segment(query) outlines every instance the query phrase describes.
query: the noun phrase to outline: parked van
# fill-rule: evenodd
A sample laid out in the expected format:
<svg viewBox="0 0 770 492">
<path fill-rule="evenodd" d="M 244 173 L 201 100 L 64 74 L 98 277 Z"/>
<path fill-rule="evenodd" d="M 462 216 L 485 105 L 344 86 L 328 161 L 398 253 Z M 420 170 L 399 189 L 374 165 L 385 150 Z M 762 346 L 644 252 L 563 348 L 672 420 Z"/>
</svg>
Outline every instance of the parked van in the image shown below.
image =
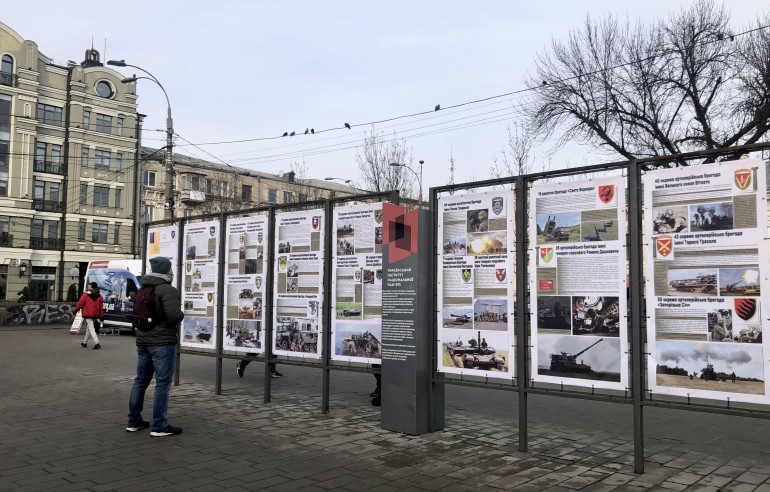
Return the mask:
<svg viewBox="0 0 770 492">
<path fill-rule="evenodd" d="M 133 331 L 132 324 L 133 302 L 140 287 L 138 277 L 141 273 L 141 260 L 117 260 L 95 261 L 89 263 L 85 276 L 85 287 L 87 291 L 89 282 L 96 282 L 103 297 L 105 316 L 105 326 L 118 328 L 123 331 Z"/>
</svg>

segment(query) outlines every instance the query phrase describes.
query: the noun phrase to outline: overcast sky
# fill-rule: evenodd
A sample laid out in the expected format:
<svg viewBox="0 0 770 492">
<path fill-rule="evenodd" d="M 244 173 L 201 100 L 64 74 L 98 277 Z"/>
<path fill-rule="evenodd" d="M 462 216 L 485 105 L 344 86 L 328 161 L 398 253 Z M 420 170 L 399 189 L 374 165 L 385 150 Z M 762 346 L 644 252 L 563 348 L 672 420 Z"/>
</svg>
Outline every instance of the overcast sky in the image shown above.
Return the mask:
<svg viewBox="0 0 770 492">
<path fill-rule="evenodd" d="M 1 20 L 25 39 L 36 41 L 42 53 L 60 63 L 81 62 L 92 41 L 104 60 L 121 59 L 150 71 L 164 86 L 170 99 L 177 137 L 175 151 L 217 162 L 269 172 L 289 171 L 293 160 L 305 161 L 312 179 L 332 176 L 356 180 L 355 149 L 372 130 L 405 137 L 414 151 L 414 168 L 419 174 L 419 160 L 424 160 L 424 189 L 448 183 L 450 155 L 455 159 L 455 183 L 487 178 L 492 159 L 506 142 L 507 126 L 512 122 L 511 96 L 430 114 L 371 125 L 366 123 L 422 112 L 523 89 L 523 76 L 533 68 L 532 58 L 553 39 L 565 39 L 570 29 L 579 25 L 588 13 L 600 17 L 608 13 L 646 20 L 665 16 L 691 2 L 676 0 L 610 0 L 530 2 L 512 1 L 310 1 L 139 1 L 119 3 L 68 1 L 5 2 Z M 161 147 L 167 107 L 162 92 L 149 81 L 139 80 L 139 112 L 146 114 L 143 145 Z M 764 0 L 732 0 L 727 2 L 737 31 L 768 7 Z M 594 164 L 613 159 L 573 146 L 557 155 L 551 167 L 563 167 L 568 160 L 578 164 Z M 298 136 L 234 144 L 200 145 L 205 143 L 273 137 L 294 131 Z M 138 71 L 127 67 L 120 70 L 127 77 Z M 354 128 L 318 132 L 343 126 L 347 121 Z M 316 135 L 303 135 L 306 128 L 315 128 Z M 211 156 L 186 143 L 196 143 Z"/>
</svg>

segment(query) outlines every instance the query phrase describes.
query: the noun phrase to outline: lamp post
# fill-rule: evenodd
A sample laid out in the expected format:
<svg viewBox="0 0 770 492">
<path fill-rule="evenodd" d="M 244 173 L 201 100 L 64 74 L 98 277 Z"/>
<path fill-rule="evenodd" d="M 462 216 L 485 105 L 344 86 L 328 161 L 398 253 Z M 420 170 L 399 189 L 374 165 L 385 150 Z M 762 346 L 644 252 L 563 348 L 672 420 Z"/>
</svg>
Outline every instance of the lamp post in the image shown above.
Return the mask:
<svg viewBox="0 0 770 492">
<path fill-rule="evenodd" d="M 167 102 L 166 137 L 165 162 L 167 181 L 166 191 L 167 203 L 170 217 L 174 219 L 174 210 L 173 181 L 174 177 L 172 157 L 173 135 L 174 132 L 171 111 L 170 101 L 164 88 L 157 78 L 145 69 L 134 65 L 128 64 L 123 60 L 109 60 L 106 64 L 121 67 L 133 67 L 149 75 L 149 77 L 138 77 L 134 76 L 123 79 L 121 82 L 126 83 L 134 82 L 140 79 L 147 79 L 153 81 L 160 87 L 166 98 Z"/>
<path fill-rule="evenodd" d="M 389 163 L 390 166 L 397 167 L 403 167 L 410 170 L 417 177 L 419 186 L 419 196 L 418 201 L 422 204 L 422 178 L 423 174 L 422 167 L 424 163 L 424 159 L 419 161 L 420 167 L 420 171 L 419 175 L 410 167 L 405 164 L 401 163 Z"/>
</svg>

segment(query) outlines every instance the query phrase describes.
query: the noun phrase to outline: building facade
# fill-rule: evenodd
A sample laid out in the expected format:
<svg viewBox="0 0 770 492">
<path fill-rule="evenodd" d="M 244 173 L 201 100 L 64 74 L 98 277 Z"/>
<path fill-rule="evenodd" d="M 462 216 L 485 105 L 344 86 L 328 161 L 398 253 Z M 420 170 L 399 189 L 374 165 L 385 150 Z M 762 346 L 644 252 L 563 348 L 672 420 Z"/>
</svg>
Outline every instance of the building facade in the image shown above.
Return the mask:
<svg viewBox="0 0 770 492">
<path fill-rule="evenodd" d="M 81 273 L 90 260 L 132 258 L 138 250 L 136 185 L 140 177 L 136 164 L 141 117 L 138 113 L 136 90 L 121 83 L 123 75 L 104 66 L 97 50 L 87 49 L 82 62 L 58 63 L 39 52 L 37 43 L 24 39 L 8 26 L 0 23 L 0 299 L 17 299 L 16 293 L 27 287 L 28 300 L 65 300 L 73 284 L 77 293 L 82 287 Z"/>
</svg>

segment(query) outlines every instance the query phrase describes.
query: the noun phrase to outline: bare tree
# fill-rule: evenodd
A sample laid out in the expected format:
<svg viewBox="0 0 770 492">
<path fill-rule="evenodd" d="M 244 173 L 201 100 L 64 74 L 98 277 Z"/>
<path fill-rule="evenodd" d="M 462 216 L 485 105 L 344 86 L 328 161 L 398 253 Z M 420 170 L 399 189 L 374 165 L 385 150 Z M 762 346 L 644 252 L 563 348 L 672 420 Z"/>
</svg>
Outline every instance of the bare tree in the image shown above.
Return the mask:
<svg viewBox="0 0 770 492">
<path fill-rule="evenodd" d="M 413 170 L 413 150 L 404 138 L 398 138 L 394 132 L 392 138 L 386 138 L 383 133 L 378 134 L 373 132 L 365 138 L 363 146 L 357 150 L 355 158 L 359 172 L 359 178 L 355 180 L 357 187 L 377 192 L 399 190 L 402 197 L 412 197 L 417 189 L 416 171 L 405 170 L 403 166 L 391 166 L 390 163 L 404 164 Z"/>
<path fill-rule="evenodd" d="M 543 171 L 550 169 L 550 154 L 537 165 L 535 153 L 536 137 L 525 125 L 519 122 L 515 122 L 507 127 L 508 135 L 507 143 L 503 146 L 499 158 L 496 154 L 492 156 L 492 164 L 490 168 L 490 177 L 499 179 L 506 177 L 523 175 L 533 173 L 538 168 Z"/>
<path fill-rule="evenodd" d="M 770 37 L 766 29 L 759 29 L 749 34 L 736 37 L 729 27 L 729 15 L 722 5 L 712 0 L 696 0 L 692 5 L 666 20 L 649 25 L 622 23 L 611 15 L 598 22 L 588 17 L 582 27 L 571 32 L 566 42 L 553 41 L 551 47 L 537 56 L 535 74 L 527 77 L 526 83 L 535 92 L 535 102 L 525 108 L 532 131 L 542 138 L 558 136 L 557 146 L 575 140 L 629 158 L 675 154 L 688 151 L 719 148 L 758 142 L 767 135 L 770 112 Z"/>
</svg>

